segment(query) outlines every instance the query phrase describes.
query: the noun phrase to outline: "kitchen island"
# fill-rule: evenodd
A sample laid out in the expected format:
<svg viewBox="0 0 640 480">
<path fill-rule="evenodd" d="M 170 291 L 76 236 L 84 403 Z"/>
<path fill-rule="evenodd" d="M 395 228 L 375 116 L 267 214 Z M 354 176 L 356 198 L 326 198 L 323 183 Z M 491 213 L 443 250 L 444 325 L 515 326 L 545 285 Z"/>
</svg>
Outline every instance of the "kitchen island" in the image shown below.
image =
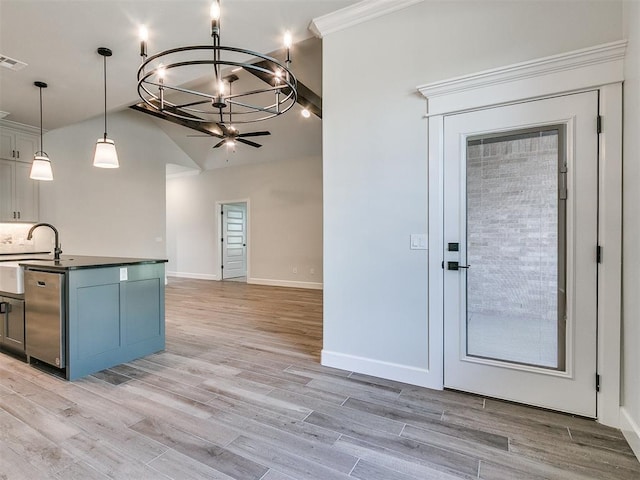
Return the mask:
<svg viewBox="0 0 640 480">
<path fill-rule="evenodd" d="M 76 256 L 62 256 L 59 260 L 31 260 L 18 262 L 25 272 L 25 296 L 26 352 L 29 363 L 43 362 L 54 367 L 70 381 L 119 364 L 165 349 L 164 283 L 165 279 L 164 264 L 167 260 L 131 258 Z"/>
</svg>

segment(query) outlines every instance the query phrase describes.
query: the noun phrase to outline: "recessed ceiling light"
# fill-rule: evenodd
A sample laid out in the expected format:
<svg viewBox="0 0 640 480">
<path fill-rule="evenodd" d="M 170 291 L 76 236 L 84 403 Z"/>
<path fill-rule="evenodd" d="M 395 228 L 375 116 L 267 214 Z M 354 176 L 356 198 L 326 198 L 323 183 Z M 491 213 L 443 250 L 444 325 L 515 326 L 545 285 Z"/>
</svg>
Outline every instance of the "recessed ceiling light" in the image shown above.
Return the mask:
<svg viewBox="0 0 640 480">
<path fill-rule="evenodd" d="M 27 65 L 26 63 L 6 56 L 1 54 L 0 55 L 0 66 L 11 69 L 11 70 L 18 71 L 26 67 Z"/>
</svg>

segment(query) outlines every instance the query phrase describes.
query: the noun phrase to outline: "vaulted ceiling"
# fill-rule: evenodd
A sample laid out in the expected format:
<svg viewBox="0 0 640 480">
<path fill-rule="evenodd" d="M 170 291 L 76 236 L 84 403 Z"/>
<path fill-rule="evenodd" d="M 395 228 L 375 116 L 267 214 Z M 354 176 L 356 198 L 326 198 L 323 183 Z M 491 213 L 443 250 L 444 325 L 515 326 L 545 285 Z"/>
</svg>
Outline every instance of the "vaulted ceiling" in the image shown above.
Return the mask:
<svg viewBox="0 0 640 480">
<path fill-rule="evenodd" d="M 126 108 L 139 100 L 136 90 L 136 72 L 140 63 L 138 32 L 139 25 L 144 24 L 149 30 L 149 53 L 182 45 L 210 45 L 209 9 L 211 0 L 0 0 L 0 54 L 27 63 L 26 67 L 18 71 L 0 67 L 0 111 L 9 113 L 5 119 L 29 125 L 39 125 L 38 90 L 32 83 L 38 79 L 50 85 L 44 92 L 44 128 L 50 130 L 73 124 L 100 115 L 103 108 L 102 59 L 95 51 L 102 45 L 114 51 L 107 63 L 108 81 L 108 110 L 113 111 Z M 295 38 L 293 70 L 300 80 L 319 94 L 321 89 L 321 46 L 319 40 L 313 38 L 307 26 L 312 19 L 358 2 L 339 0 L 222 0 L 222 43 L 265 53 L 280 53 L 284 30 L 290 30 Z M 212 156 L 210 151 L 217 139 L 187 137 L 189 130 L 157 120 L 158 125 L 204 168 L 211 168 L 231 156 L 239 161 L 246 152 L 253 151 L 266 158 L 277 154 L 267 148 L 278 136 L 286 134 L 295 144 L 292 153 L 304 144 L 320 144 L 319 121 L 316 117 L 299 127 L 299 116 L 289 114 L 268 123 L 246 126 L 245 131 L 270 130 L 274 135 L 260 139 L 265 148 L 255 149 L 249 147 Z M 298 129 L 295 136 L 291 134 L 291 128 Z"/>
</svg>

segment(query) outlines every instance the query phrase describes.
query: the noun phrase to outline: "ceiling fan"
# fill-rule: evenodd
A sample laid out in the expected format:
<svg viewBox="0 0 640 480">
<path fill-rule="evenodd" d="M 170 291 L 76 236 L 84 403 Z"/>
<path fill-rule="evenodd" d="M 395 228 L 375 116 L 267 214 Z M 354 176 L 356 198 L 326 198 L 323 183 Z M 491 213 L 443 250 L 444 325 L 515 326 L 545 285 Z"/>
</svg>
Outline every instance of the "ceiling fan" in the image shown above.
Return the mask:
<svg viewBox="0 0 640 480">
<path fill-rule="evenodd" d="M 222 139 L 221 141 L 212 147 L 213 149 L 226 145 L 234 148 L 237 142 L 242 143 L 257 148 L 263 147 L 260 144 L 246 139 L 246 137 L 253 137 L 271 135 L 270 131 L 264 131 L 241 133 L 234 126 L 230 125 L 228 126 L 221 122 L 217 124 L 222 134 L 211 133 L 211 136 L 215 136 Z M 229 94 L 231 94 L 232 85 L 239 77 L 232 74 L 224 78 L 225 81 L 229 83 Z M 232 106 L 229 104 L 229 120 L 231 121 L 232 110 L 231 110 Z M 204 136 L 206 135 L 190 135 L 188 136 L 197 137 Z M 222 121 L 222 109 L 220 109 L 220 115 Z"/>
<path fill-rule="evenodd" d="M 228 127 L 223 124 L 217 124 L 222 132 L 222 135 L 213 135 L 223 139 L 220 142 L 213 146 L 213 148 L 218 148 L 225 145 L 232 147 L 238 142 L 257 148 L 263 147 L 262 145 L 246 139 L 246 137 L 253 137 L 271 135 L 270 131 L 264 131 L 241 133 L 233 126 Z"/>
</svg>

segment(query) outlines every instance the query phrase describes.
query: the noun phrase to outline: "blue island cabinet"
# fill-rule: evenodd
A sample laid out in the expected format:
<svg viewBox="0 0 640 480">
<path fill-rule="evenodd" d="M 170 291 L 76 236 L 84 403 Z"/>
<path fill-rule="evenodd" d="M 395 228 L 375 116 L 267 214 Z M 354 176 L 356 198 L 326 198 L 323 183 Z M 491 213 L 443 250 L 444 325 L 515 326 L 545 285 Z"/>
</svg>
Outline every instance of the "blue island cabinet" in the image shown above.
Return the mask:
<svg viewBox="0 0 640 480">
<path fill-rule="evenodd" d="M 66 309 L 67 325 L 67 361 L 66 376 L 68 380 L 73 380 L 110 367 L 163 350 L 165 346 L 165 332 L 164 263 L 150 263 L 93 268 L 71 269 L 66 271 L 67 299 Z"/>
</svg>

